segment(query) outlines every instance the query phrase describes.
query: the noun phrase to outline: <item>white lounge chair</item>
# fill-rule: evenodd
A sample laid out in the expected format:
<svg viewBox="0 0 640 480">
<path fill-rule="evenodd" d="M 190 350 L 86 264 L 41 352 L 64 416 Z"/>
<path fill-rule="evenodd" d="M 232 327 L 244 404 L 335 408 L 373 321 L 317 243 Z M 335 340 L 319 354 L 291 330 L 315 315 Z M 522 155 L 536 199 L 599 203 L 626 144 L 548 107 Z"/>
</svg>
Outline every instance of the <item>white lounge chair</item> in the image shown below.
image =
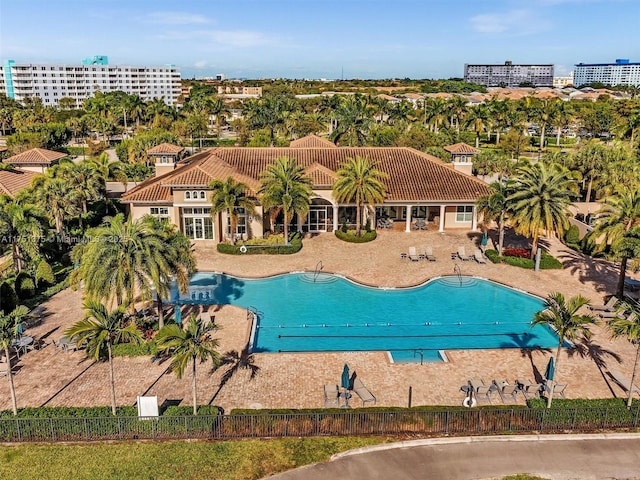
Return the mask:
<svg viewBox="0 0 640 480">
<path fill-rule="evenodd" d="M 419 261 L 420 259 L 419 255 L 416 252 L 416 248 L 414 247 L 409 247 L 409 251 L 408 256 L 411 261 Z"/>
<path fill-rule="evenodd" d="M 432 261 L 434 262 L 436 261 L 436 257 L 433 254 L 433 250 L 432 246 L 426 246 L 425 249 L 425 257 L 428 261 Z"/>
<path fill-rule="evenodd" d="M 339 394 L 339 390 L 337 385 L 324 385 L 324 407 L 339 407 L 340 405 L 339 398 L 340 400 Z"/>
<path fill-rule="evenodd" d="M 627 393 L 631 392 L 640 395 L 640 389 L 636 385 L 632 385 L 630 379 L 622 374 L 618 371 L 614 369 L 609 369 L 608 373 L 617 384 L 624 389 Z"/>
<path fill-rule="evenodd" d="M 459 258 L 464 261 L 468 261 L 473 259 L 475 257 L 467 255 L 465 251 L 465 247 L 463 246 L 459 246 L 457 250 L 457 252 L 458 258 Z"/>
<path fill-rule="evenodd" d="M 524 394 L 525 399 L 529 399 L 529 396 L 538 397 L 540 396 L 540 392 L 543 386 L 542 384 L 538 383 L 532 383 L 528 380 L 524 381 L 516 380 L 515 382 L 519 387 L 520 391 Z"/>
<path fill-rule="evenodd" d="M 615 305 L 618 300 L 617 296 L 612 296 L 607 302 L 606 304 L 602 305 L 589 305 L 588 308 L 593 311 L 601 311 L 610 312 L 615 311 Z"/>
<path fill-rule="evenodd" d="M 356 377 L 353 383 L 353 390 L 356 394 L 361 399 L 363 406 L 368 402 L 372 402 L 374 406 L 376 403 L 376 397 L 365 387 L 360 379 Z"/>
<path fill-rule="evenodd" d="M 479 248 L 476 248 L 474 251 L 474 257 L 477 262 L 481 264 L 486 264 L 486 261 L 482 252 Z"/>
<path fill-rule="evenodd" d="M 555 384 L 555 382 L 553 388 L 554 396 L 558 395 L 563 398 L 565 398 L 565 396 L 564 392 L 567 386 L 567 384 Z M 548 384 L 545 383 L 544 388 L 544 392 L 549 393 L 550 392 L 550 388 Z"/>
</svg>

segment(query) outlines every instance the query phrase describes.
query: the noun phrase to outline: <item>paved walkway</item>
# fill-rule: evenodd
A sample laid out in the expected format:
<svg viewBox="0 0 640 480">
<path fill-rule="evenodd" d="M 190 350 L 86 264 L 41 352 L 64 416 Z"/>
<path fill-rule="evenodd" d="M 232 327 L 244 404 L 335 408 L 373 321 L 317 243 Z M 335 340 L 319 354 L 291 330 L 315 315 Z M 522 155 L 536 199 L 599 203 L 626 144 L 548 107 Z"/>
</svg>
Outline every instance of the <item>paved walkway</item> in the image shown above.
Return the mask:
<svg viewBox="0 0 640 480">
<path fill-rule="evenodd" d="M 222 372 L 211 372 L 208 365 L 198 365 L 198 395 L 200 403 L 214 402 L 228 411 L 233 408 L 310 408 L 323 406 L 322 385 L 338 383 L 344 362 L 348 363 L 377 398 L 379 406 L 403 406 L 407 404 L 409 386 L 413 387 L 413 404 L 459 405 L 463 398 L 459 388 L 471 378 L 498 379 L 541 379 L 550 353 L 515 349 L 495 350 L 447 351 L 450 363 L 410 364 L 391 364 L 385 352 L 352 352 L 254 355 L 262 371 L 250 382 L 248 372 L 241 371 L 216 395 Z M 534 272 L 504 265 L 452 261 L 449 254 L 462 244 L 471 252 L 481 235 L 464 232 L 383 232 L 375 242 L 359 245 L 342 242 L 330 233 L 305 239 L 301 253 L 287 256 L 230 256 L 217 253 L 214 245 L 198 244 L 196 251 L 200 271 L 222 271 L 242 276 L 261 276 L 297 270 L 313 270 L 320 259 L 324 265 L 324 271 L 340 273 L 363 283 L 390 286 L 404 286 L 417 284 L 435 276 L 452 274 L 457 262 L 465 275 L 480 275 L 543 296 L 558 290 L 569 296 L 581 293 L 598 303 L 615 288 L 616 269 L 607 262 L 583 258 L 555 241 L 548 248 L 567 265 L 565 269 Z M 19 406 L 62 405 L 107 405 L 109 401 L 108 365 L 87 360 L 83 352 L 63 352 L 50 345 L 42 350 L 30 352 L 18 360 L 15 381 Z M 599 398 L 625 395 L 623 391 L 609 379 L 605 372 L 609 364 L 630 377 L 635 351 L 626 340 L 613 341 L 604 327 L 596 327 L 593 341 L 584 350 L 564 351 L 559 360 L 558 381 L 569 384 L 567 397 Z M 118 404 L 133 405 L 140 394 L 157 395 L 160 401 L 177 400 L 188 404 L 191 400 L 190 376 L 179 380 L 166 371 L 167 363 L 152 362 L 149 357 L 115 359 L 115 371 Z M 27 333 L 57 340 L 68 326 L 83 317 L 81 293 L 65 289 L 43 305 L 43 322 Z M 250 325 L 245 312 L 237 307 L 211 307 L 216 322 L 223 328 L 219 331 L 220 350 L 240 349 L 248 341 Z M 412 244 L 420 251 L 427 245 L 433 245 L 436 262 L 411 262 L 399 258 Z M 9 383 L 0 379 L 0 409 L 10 408 Z M 516 247 L 517 240 L 508 240 Z"/>
<path fill-rule="evenodd" d="M 274 480 L 323 480 L 327 479 L 356 480 L 366 479 L 371 480 L 414 480 L 423 479 L 456 480 L 500 478 L 511 474 L 526 473 L 547 479 L 562 480 L 640 479 L 640 436 L 634 435 L 596 435 L 579 436 L 565 435 L 506 437 L 473 437 L 429 440 L 387 445 L 366 449 L 356 454 L 337 455 L 332 461 L 304 467 L 268 478 Z"/>
</svg>

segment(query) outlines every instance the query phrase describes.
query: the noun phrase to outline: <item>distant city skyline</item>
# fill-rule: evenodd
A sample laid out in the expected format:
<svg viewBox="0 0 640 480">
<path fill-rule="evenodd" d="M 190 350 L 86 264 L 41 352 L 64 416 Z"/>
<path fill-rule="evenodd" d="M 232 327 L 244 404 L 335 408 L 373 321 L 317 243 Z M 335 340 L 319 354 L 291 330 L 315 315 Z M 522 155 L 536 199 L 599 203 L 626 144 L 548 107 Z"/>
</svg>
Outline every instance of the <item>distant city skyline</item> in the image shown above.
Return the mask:
<svg viewBox="0 0 640 480">
<path fill-rule="evenodd" d="M 22 0 L 0 2 L 0 60 L 14 59 L 18 63 L 56 63 L 79 64 L 82 58 L 105 54 L 113 65 L 157 65 L 174 64 L 179 67 L 183 78 L 214 76 L 221 73 L 230 78 L 381 78 L 438 78 L 463 77 L 464 64 L 502 64 L 506 59 L 521 64 L 555 64 L 555 75 L 567 75 L 577 63 L 609 63 L 620 57 L 640 62 L 640 34 L 634 26 L 640 16 L 640 0 L 538 0 L 525 4 L 515 0 L 307 0 L 238 0 L 226 3 L 198 0 L 171 1 L 163 0 Z"/>
</svg>

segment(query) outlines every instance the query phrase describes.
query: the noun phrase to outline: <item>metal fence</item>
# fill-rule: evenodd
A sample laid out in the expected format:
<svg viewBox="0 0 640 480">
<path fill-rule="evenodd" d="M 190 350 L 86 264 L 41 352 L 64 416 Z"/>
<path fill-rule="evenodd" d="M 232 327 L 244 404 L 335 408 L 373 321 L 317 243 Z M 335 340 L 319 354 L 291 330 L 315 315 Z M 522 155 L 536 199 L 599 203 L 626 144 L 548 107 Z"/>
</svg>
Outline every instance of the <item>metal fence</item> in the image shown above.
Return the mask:
<svg viewBox="0 0 640 480">
<path fill-rule="evenodd" d="M 128 417 L 84 418 L 0 418 L 0 442 L 75 442 L 108 440 L 169 439 L 236 439 L 240 438 L 366 435 L 397 435 L 500 434 L 511 433 L 637 429 L 640 407 L 614 407 L 561 409 L 496 409 L 384 411 L 276 414 L 155 417 L 150 418 Z"/>
</svg>

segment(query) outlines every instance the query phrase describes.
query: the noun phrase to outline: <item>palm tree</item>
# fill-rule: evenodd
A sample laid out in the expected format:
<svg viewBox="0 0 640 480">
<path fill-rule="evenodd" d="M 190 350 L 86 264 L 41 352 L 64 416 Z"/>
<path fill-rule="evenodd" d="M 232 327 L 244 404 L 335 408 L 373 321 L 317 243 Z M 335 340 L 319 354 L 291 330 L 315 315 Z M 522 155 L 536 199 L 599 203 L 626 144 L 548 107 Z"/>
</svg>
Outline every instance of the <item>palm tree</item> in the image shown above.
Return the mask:
<svg viewBox="0 0 640 480">
<path fill-rule="evenodd" d="M 557 378 L 557 374 L 560 357 L 561 348 L 565 338 L 573 342 L 580 337 L 589 339 L 591 335 L 590 326 L 596 323 L 596 319 L 591 315 L 582 315 L 577 313 L 581 308 L 589 304 L 589 300 L 583 296 L 579 295 L 572 297 L 567 301 L 561 293 L 556 292 L 548 295 L 544 304 L 545 309 L 536 313 L 533 320 L 532 325 L 546 325 L 554 329 L 559 338 L 555 360 L 555 372 L 554 379 Z M 547 408 L 551 407 L 553 394 L 554 380 L 551 380 L 548 386 Z"/>
<path fill-rule="evenodd" d="M 211 361 L 214 369 L 218 368 L 221 362 L 220 353 L 216 350 L 220 344 L 217 339 L 213 338 L 212 334 L 218 330 L 218 326 L 211 322 L 206 323 L 192 314 L 185 329 L 176 324 L 167 325 L 159 331 L 155 338 L 159 351 L 168 352 L 171 357 L 170 369 L 176 374 L 178 379 L 182 378 L 188 363 L 192 361 L 192 384 L 193 414 L 197 416 L 197 379 L 196 372 L 197 364 Z"/>
<path fill-rule="evenodd" d="M 640 246 L 638 232 L 640 225 L 640 188 L 622 190 L 618 195 L 608 198 L 605 204 L 598 213 L 599 219 L 593 233 L 596 237 L 602 235 L 602 240 L 600 244 L 600 248 L 608 247 L 621 258 L 616 294 L 620 299 L 624 295 L 624 283 L 627 265 L 629 258 L 634 258 L 640 254 Z"/>
<path fill-rule="evenodd" d="M 636 347 L 636 353 L 630 385 L 635 385 L 637 375 L 637 371 L 640 359 L 640 309 L 637 303 L 622 302 L 618 309 L 621 311 L 631 311 L 631 313 L 623 318 L 617 317 L 608 320 L 608 325 L 612 338 L 619 338 L 624 337 Z M 628 393 L 627 406 L 630 407 L 632 403 L 633 393 L 633 386 Z"/>
<path fill-rule="evenodd" d="M 11 367 L 11 360 L 10 349 L 12 342 L 21 336 L 21 324 L 28 315 L 28 308 L 22 305 L 15 308 L 14 310 L 7 314 L 0 310 L 0 349 L 6 358 L 7 366 L 7 376 L 9 381 L 13 414 L 17 416 L 17 403 L 15 389 L 13 381 L 13 375 Z"/>
<path fill-rule="evenodd" d="M 65 331 L 65 335 L 70 339 L 74 339 L 78 345 L 86 344 L 86 353 L 96 361 L 104 360 L 105 354 L 109 365 L 109 374 L 112 410 L 112 414 L 116 415 L 116 403 L 115 384 L 112 353 L 112 346 L 119 343 L 132 343 L 139 344 L 143 339 L 134 322 L 129 322 L 129 317 L 126 312 L 126 306 L 120 305 L 114 310 L 109 312 L 106 306 L 94 300 L 87 300 L 83 305 L 86 311 L 85 319 L 77 322 Z"/>
<path fill-rule="evenodd" d="M 16 274 L 22 270 L 24 259 L 37 259 L 40 249 L 40 241 L 44 234 L 47 222 L 44 212 L 37 206 L 28 203 L 22 199 L 14 199 L 3 194 L 0 198 L 0 232 L 11 240 L 13 264 Z"/>
<path fill-rule="evenodd" d="M 160 297 L 165 293 L 164 286 L 173 275 L 185 276 L 191 271 L 194 263 L 189 242 L 184 240 L 178 232 L 173 232 L 177 239 L 167 240 L 167 226 L 153 217 L 147 216 L 137 220 L 125 220 L 124 214 L 119 214 L 114 217 L 107 218 L 101 226 L 90 230 L 87 235 L 91 240 L 87 243 L 76 246 L 72 252 L 72 258 L 78 265 L 71 275 L 71 282 L 75 287 L 83 280 L 85 294 L 88 298 L 101 299 L 109 303 L 115 300 L 118 305 L 125 304 L 135 311 L 135 290 L 139 292 L 142 299 L 150 299 L 153 286 Z"/>
<path fill-rule="evenodd" d="M 515 229 L 520 234 L 532 237 L 532 259 L 537 251 L 538 239 L 544 230 L 548 235 L 554 232 L 560 236 L 568 226 L 567 209 L 571 204 L 575 182 L 570 176 L 568 170 L 556 165 L 548 166 L 539 162 L 532 165 L 526 165 L 518 170 L 518 174 L 513 183 L 513 192 L 507 199 L 512 212 L 511 219 Z"/>
<path fill-rule="evenodd" d="M 477 105 L 470 110 L 468 116 L 466 120 L 466 125 L 472 127 L 476 135 L 476 139 L 475 144 L 476 148 L 479 148 L 480 142 L 480 136 L 487 128 L 487 123 L 489 120 L 489 116 L 490 116 L 488 107 L 484 105 Z"/>
<path fill-rule="evenodd" d="M 386 194 L 386 189 L 383 180 L 389 176 L 384 172 L 378 170 L 375 162 L 371 162 L 368 158 L 357 156 L 354 158 L 349 158 L 344 162 L 336 173 L 338 178 L 333 186 L 333 194 L 337 202 L 346 203 L 356 202 L 356 236 L 361 236 L 361 206 L 366 203 L 372 206 L 383 201 Z"/>
<path fill-rule="evenodd" d="M 220 134 L 222 122 L 231 112 L 230 110 L 222 98 L 216 96 L 212 98 L 210 109 L 210 114 L 215 117 L 216 125 L 216 134 L 218 139 L 220 138 Z"/>
<path fill-rule="evenodd" d="M 305 176 L 303 167 L 297 164 L 295 160 L 288 157 L 279 157 L 260 174 L 261 186 L 259 192 L 262 196 L 261 202 L 265 211 L 272 211 L 272 219 L 281 210 L 284 216 L 284 241 L 288 243 L 288 230 L 289 224 L 294 214 L 305 216 L 309 210 L 310 198 L 313 192 L 311 179 Z"/>
<path fill-rule="evenodd" d="M 66 167 L 62 165 L 58 165 L 49 170 L 45 175 L 36 177 L 32 180 L 32 189 L 33 195 L 37 202 L 50 213 L 53 219 L 56 231 L 60 235 L 64 235 L 64 222 L 68 219 L 81 212 L 78 199 L 80 191 L 75 189 L 71 179 L 63 178 L 60 172 Z"/>
<path fill-rule="evenodd" d="M 450 123 L 452 127 L 455 125 L 456 131 L 458 134 L 460 131 L 460 127 L 463 122 L 466 115 L 468 111 L 466 98 L 456 94 L 451 97 L 447 102 L 450 119 Z"/>
<path fill-rule="evenodd" d="M 476 204 L 479 212 L 485 220 L 497 222 L 499 232 L 498 251 L 498 255 L 502 255 L 504 240 L 504 231 L 506 218 L 509 213 L 509 203 L 507 199 L 509 195 L 509 191 L 506 185 L 501 182 L 493 182 L 489 187 L 489 194 L 483 196 L 478 199 Z"/>
<path fill-rule="evenodd" d="M 335 110 L 334 114 L 337 122 L 336 127 L 331 133 L 330 138 L 333 142 L 337 144 L 342 140 L 346 140 L 349 146 L 362 146 L 366 144 L 366 137 L 370 129 L 372 122 L 366 99 L 363 95 L 357 94 L 342 99 L 339 105 Z"/>
<path fill-rule="evenodd" d="M 236 237 L 236 233 L 239 217 L 239 209 L 243 209 L 246 213 L 251 215 L 255 213 L 255 202 L 250 198 L 245 195 L 249 187 L 245 183 L 237 182 L 230 176 L 224 181 L 216 179 L 212 181 L 209 185 L 212 191 L 211 199 L 212 205 L 212 213 L 217 214 L 223 211 L 227 212 L 230 224 L 231 236 L 233 242 L 235 243 Z"/>
<path fill-rule="evenodd" d="M 434 133 L 438 133 L 441 127 L 444 127 L 448 121 L 447 113 L 448 107 L 446 101 L 441 98 L 425 98 L 423 103 L 424 117 L 424 122 Z"/>
</svg>

